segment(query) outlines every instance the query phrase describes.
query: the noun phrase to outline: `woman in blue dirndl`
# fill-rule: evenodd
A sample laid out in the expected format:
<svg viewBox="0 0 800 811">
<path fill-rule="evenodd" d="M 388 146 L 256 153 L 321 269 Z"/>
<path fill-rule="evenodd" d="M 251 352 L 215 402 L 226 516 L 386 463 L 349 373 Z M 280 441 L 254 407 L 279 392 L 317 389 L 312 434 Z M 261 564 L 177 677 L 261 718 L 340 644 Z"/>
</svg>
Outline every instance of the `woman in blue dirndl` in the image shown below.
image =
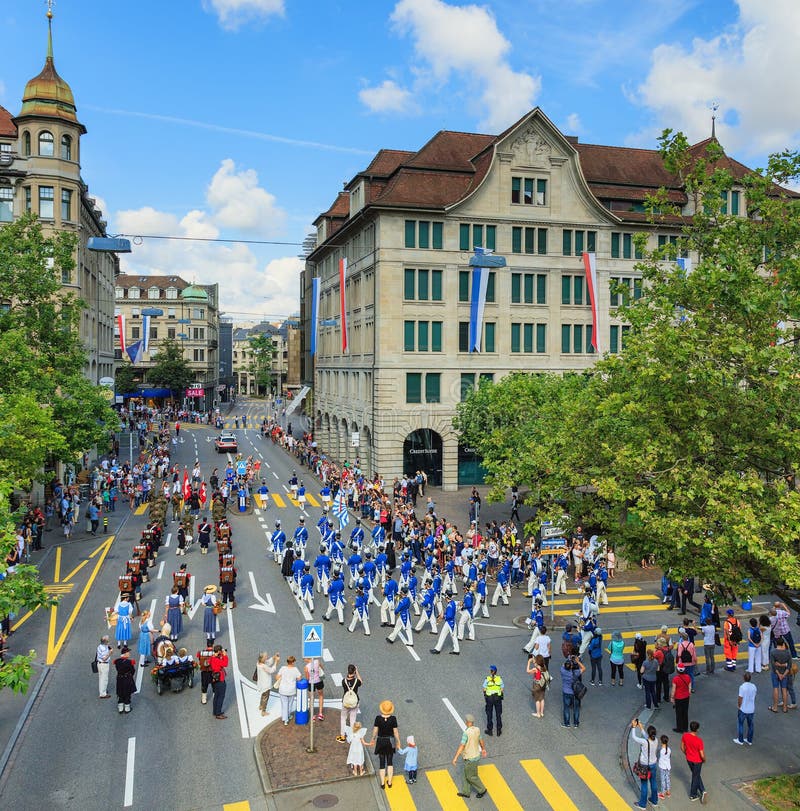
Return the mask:
<svg viewBox="0 0 800 811">
<path fill-rule="evenodd" d="M 127 595 L 123 595 L 117 607 L 117 619 L 115 637 L 118 649 L 127 644 L 131 638 L 131 626 L 132 608 Z"/>
<path fill-rule="evenodd" d="M 184 603 L 183 597 L 179 594 L 179 590 L 177 586 L 173 586 L 171 594 L 167 596 L 165 603 L 165 621 L 169 623 L 171 627 L 171 632 L 170 639 L 176 642 L 182 631 L 182 614 Z"/>
</svg>

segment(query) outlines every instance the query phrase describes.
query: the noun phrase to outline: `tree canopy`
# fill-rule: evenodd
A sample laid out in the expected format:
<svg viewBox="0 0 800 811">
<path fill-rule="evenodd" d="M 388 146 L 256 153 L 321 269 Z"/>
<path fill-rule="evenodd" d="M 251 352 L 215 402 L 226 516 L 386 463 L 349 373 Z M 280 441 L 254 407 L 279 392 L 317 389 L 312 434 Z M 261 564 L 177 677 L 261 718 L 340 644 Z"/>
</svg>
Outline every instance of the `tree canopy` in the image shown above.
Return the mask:
<svg viewBox="0 0 800 811">
<path fill-rule="evenodd" d="M 102 392 L 83 376 L 87 355 L 77 330 L 83 302 L 61 291 L 60 278 L 74 270 L 76 236 L 62 232 L 46 237 L 34 216 L 27 215 L 0 228 L 0 410 L 0 561 L 4 561 L 15 541 L 17 517 L 11 509 L 11 493 L 29 490 L 33 482 L 42 477 L 47 459 L 74 461 L 76 455 L 95 445 L 103 443 L 117 420 Z M 19 566 L 16 573 L 0 580 L 0 614 L 51 604 L 34 566 Z M 0 686 L 25 691 L 30 675 L 32 655 L 18 655 L 0 669 Z"/>
<path fill-rule="evenodd" d="M 271 334 L 260 333 L 255 335 L 251 335 L 249 339 L 250 350 L 252 359 L 249 370 L 255 377 L 256 389 L 259 394 L 269 389 L 272 384 L 272 361 L 276 352 Z"/>
<path fill-rule="evenodd" d="M 160 342 L 155 365 L 147 373 L 149 383 L 169 388 L 173 393 L 180 393 L 194 381 L 194 373 L 184 356 L 183 346 L 173 339 L 165 339 Z"/>
<path fill-rule="evenodd" d="M 796 152 L 772 156 L 766 169 L 733 178 L 715 141 L 704 156 L 692 154 L 684 137 L 666 130 L 660 142 L 666 167 L 681 176 L 695 209 L 677 241 L 648 251 L 642 241 L 643 297 L 623 302 L 620 311 L 631 326 L 622 353 L 605 357 L 582 376 L 516 375 L 479 389 L 460 406 L 455 425 L 483 456 L 496 496 L 510 484 L 528 485 L 548 517 L 569 513 L 572 521 L 591 525 L 634 559 L 653 553 L 662 567 L 729 587 L 738 594 L 772 592 L 791 599 L 790 589 L 800 588 L 800 358 L 800 326 L 793 320 L 800 316 L 800 198 L 780 187 L 800 175 L 800 158 Z M 649 203 L 653 225 L 677 214 L 660 193 Z M 728 215 L 725 202 L 734 186 L 742 191 L 747 211 Z M 675 261 L 683 251 L 698 258 L 689 273 Z"/>
</svg>

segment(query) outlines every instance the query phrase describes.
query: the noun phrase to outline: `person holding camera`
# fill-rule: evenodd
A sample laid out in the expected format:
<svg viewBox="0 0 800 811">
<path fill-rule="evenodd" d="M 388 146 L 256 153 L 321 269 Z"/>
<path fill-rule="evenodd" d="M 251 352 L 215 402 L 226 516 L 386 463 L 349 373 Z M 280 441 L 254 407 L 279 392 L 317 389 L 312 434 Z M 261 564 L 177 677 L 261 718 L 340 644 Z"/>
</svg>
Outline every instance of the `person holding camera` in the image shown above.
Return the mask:
<svg viewBox="0 0 800 811">
<path fill-rule="evenodd" d="M 646 736 L 641 734 L 643 729 L 637 717 L 631 723 L 631 738 L 641 746 L 639 757 L 632 767 L 633 772 L 640 782 L 640 795 L 638 803 L 634 803 L 633 807 L 646 811 L 648 802 L 648 786 L 650 790 L 650 803 L 654 806 L 658 805 L 657 769 L 659 744 L 656 727 L 652 725 L 648 726 Z"/>
<path fill-rule="evenodd" d="M 210 659 L 212 689 L 213 695 L 213 704 L 212 709 L 214 716 L 217 720 L 225 720 L 227 717 L 223 712 L 223 707 L 226 691 L 226 673 L 225 669 L 229 663 L 227 651 L 218 644 L 213 647 L 214 654 Z"/>
<path fill-rule="evenodd" d="M 572 715 L 572 725 L 579 728 L 581 699 L 577 694 L 583 695 L 586 689 L 581 680 L 582 675 L 586 668 L 576 655 L 571 655 L 560 668 L 562 683 L 563 720 L 561 726 L 567 728 L 571 726 L 570 719 Z M 576 693 L 576 682 L 581 683 Z"/>
</svg>

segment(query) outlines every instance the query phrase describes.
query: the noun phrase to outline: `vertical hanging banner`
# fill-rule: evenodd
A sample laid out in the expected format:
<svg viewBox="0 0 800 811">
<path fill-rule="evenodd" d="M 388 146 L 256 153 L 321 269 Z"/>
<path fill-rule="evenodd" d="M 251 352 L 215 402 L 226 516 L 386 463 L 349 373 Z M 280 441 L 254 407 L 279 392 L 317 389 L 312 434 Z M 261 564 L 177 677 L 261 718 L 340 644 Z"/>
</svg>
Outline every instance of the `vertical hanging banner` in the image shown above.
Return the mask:
<svg viewBox="0 0 800 811">
<path fill-rule="evenodd" d="M 310 350 L 311 356 L 315 356 L 317 349 L 319 318 L 320 286 L 320 277 L 312 277 L 312 284 L 311 322 Z"/>
<path fill-rule="evenodd" d="M 598 290 L 596 264 L 596 253 L 582 253 L 590 304 L 592 312 L 593 327 L 591 343 L 596 352 L 600 353 L 599 327 L 599 316 L 597 294 Z"/>
<path fill-rule="evenodd" d="M 125 324 L 125 318 L 123 314 L 118 314 L 116 317 L 117 327 L 119 335 L 120 346 L 122 355 L 126 354 Z"/>
<path fill-rule="evenodd" d="M 151 315 L 142 315 L 142 346 L 143 352 L 149 352 L 150 330 L 150 323 Z"/>
<path fill-rule="evenodd" d="M 491 269 L 507 266 L 505 257 L 493 255 L 491 251 L 476 246 L 474 255 L 470 258 L 469 263 L 472 268 L 471 283 L 469 333 L 469 352 L 480 352 L 483 324 L 484 312 Z"/>
<path fill-rule="evenodd" d="M 341 320 L 342 344 L 342 354 L 346 353 L 348 346 L 348 329 L 346 311 L 346 294 L 345 289 L 347 262 L 347 258 L 341 258 L 339 264 L 340 298 Z"/>
</svg>

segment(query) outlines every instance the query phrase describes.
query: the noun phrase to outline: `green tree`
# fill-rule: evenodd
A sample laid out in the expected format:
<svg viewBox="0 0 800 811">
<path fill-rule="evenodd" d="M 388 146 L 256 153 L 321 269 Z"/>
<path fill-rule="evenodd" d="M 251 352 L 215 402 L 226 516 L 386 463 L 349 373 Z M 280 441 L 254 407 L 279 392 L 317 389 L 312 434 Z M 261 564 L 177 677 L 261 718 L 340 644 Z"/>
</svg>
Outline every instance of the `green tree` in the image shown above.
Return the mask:
<svg viewBox="0 0 800 811">
<path fill-rule="evenodd" d="M 800 333 L 795 320 L 800 314 L 800 213 L 797 196 L 780 187 L 800 174 L 800 159 L 795 152 L 772 157 L 766 170 L 742 175 L 713 142 L 707 154 L 693 154 L 683 136 L 666 131 L 661 142 L 666 167 L 681 176 L 696 210 L 678 242 L 647 253 L 640 264 L 646 295 L 621 309 L 632 327 L 623 353 L 598 361 L 583 386 L 569 392 L 570 378 L 552 382 L 557 408 L 531 406 L 525 437 L 513 434 L 515 446 L 492 447 L 491 435 L 470 434 L 498 484 L 507 464 L 526 478 L 519 480 L 535 486 L 545 514 L 552 517 L 567 511 L 575 520 L 598 526 L 633 559 L 652 552 L 663 567 L 722 585 L 739 594 L 773 592 L 791 601 L 791 590 L 800 588 L 800 386 Z M 735 184 L 743 192 L 748 216 L 729 216 L 724 203 Z M 491 394 L 492 407 L 511 399 L 513 382 L 501 381 Z M 673 261 L 682 249 L 701 257 L 688 275 Z M 464 407 L 458 423 L 471 431 L 477 416 L 465 417 L 480 400 L 480 391 Z M 650 203 L 653 220 L 674 214 L 659 194 Z M 525 419 L 527 402 L 515 406 L 520 419 Z"/>
<path fill-rule="evenodd" d="M 179 395 L 194 380 L 194 373 L 184 357 L 182 345 L 173 339 L 163 339 L 159 345 L 159 349 L 155 365 L 147 372 L 148 382 L 171 389 L 173 396 Z"/>
<path fill-rule="evenodd" d="M 266 333 L 259 333 L 249 337 L 250 351 L 252 359 L 249 370 L 254 376 L 258 395 L 265 393 L 273 384 L 272 365 L 276 352 L 272 336 Z"/>
<path fill-rule="evenodd" d="M 115 374 L 115 391 L 119 394 L 126 394 L 135 391 L 137 384 L 140 380 L 140 376 L 135 367 L 131 364 L 125 364 L 117 367 Z"/>
<path fill-rule="evenodd" d="M 0 561 L 4 561 L 14 544 L 19 517 L 11 511 L 10 496 L 16 490 L 29 490 L 33 481 L 41 477 L 48 456 L 72 462 L 77 454 L 104 440 L 116 419 L 101 391 L 82 376 L 87 357 L 77 330 L 83 302 L 61 291 L 60 278 L 74 270 L 76 236 L 63 232 L 46 237 L 36 218 L 27 215 L 0 228 L 0 362 Z M 50 605 L 54 602 L 46 593 L 34 566 L 18 566 L 16 573 L 0 580 L 0 616 L 7 616 L 10 612 Z M 30 676 L 33 653 L 15 656 L 0 669 L 0 687 L 25 692 Z"/>
</svg>

